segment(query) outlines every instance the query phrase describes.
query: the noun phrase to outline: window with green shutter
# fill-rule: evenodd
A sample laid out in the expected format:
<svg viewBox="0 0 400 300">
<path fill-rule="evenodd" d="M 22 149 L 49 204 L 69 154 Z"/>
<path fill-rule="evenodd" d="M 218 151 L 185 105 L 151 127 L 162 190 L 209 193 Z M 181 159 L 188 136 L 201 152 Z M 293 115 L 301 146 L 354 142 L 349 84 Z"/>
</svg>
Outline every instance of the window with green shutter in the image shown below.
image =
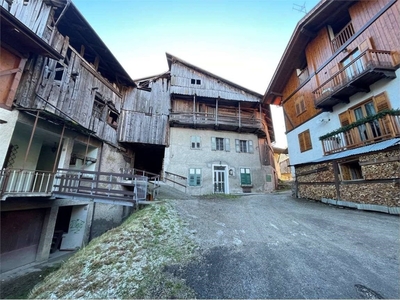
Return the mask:
<svg viewBox="0 0 400 300">
<path fill-rule="evenodd" d="M 253 145 L 253 141 L 249 140 L 241 140 L 237 139 L 236 138 L 235 143 L 236 152 L 243 153 L 253 153 L 254 151 Z"/>
<path fill-rule="evenodd" d="M 191 136 L 191 149 L 200 149 L 201 145 L 201 141 L 200 136 Z"/>
<path fill-rule="evenodd" d="M 201 186 L 201 169 L 199 168 L 190 168 L 189 171 L 188 182 L 189 180 L 189 186 Z"/>
<path fill-rule="evenodd" d="M 251 178 L 250 169 L 248 168 L 242 168 L 241 167 L 240 172 L 241 185 L 251 185 Z"/>
</svg>

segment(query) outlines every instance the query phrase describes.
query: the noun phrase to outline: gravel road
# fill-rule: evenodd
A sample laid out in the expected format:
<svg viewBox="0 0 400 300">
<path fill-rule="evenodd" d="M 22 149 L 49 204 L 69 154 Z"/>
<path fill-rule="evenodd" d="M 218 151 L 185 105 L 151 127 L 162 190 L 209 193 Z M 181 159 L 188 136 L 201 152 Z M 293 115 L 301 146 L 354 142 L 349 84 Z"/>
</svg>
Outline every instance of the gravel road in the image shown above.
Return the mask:
<svg viewBox="0 0 400 300">
<path fill-rule="evenodd" d="M 184 278 L 189 286 L 194 290 L 198 298 L 366 298 L 370 299 L 385 298 L 400 298 L 399 238 L 400 228 L 400 220 L 398 216 L 333 207 L 318 202 L 292 198 L 289 192 L 266 195 L 248 195 L 237 198 L 212 200 L 198 199 L 174 200 L 172 202 L 187 225 L 190 234 L 200 246 L 200 258 L 183 267 L 168 266 L 167 271 L 178 277 Z"/>
</svg>

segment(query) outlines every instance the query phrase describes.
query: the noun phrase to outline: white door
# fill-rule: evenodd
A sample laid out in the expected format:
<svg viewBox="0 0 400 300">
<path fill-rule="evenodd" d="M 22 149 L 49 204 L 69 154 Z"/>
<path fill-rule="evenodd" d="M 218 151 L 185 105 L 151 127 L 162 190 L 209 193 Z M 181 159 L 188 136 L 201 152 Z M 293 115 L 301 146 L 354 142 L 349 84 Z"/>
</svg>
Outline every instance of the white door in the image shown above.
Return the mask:
<svg viewBox="0 0 400 300">
<path fill-rule="evenodd" d="M 82 206 L 74 206 L 71 213 L 71 217 L 69 225 L 68 233 L 63 235 L 63 238 L 61 243 L 60 250 L 74 250 L 82 246 L 83 239 L 86 227 L 87 213 L 88 212 L 87 205 Z"/>
<path fill-rule="evenodd" d="M 226 193 L 226 167 L 224 166 L 214 166 L 214 172 L 213 176 L 214 184 L 214 193 Z"/>
</svg>

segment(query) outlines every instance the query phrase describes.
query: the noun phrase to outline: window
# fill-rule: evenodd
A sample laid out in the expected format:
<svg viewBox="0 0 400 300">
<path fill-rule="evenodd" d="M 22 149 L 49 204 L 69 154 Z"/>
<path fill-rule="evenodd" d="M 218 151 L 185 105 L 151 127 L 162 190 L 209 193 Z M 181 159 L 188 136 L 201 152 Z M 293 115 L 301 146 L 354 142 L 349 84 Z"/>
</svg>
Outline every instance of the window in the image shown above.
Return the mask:
<svg viewBox="0 0 400 300">
<path fill-rule="evenodd" d="M 310 132 L 311 131 L 307 130 L 298 135 L 299 143 L 300 147 L 300 151 L 303 152 L 307 151 L 308 150 L 312 149 L 312 145 L 311 141 Z"/>
<path fill-rule="evenodd" d="M 201 169 L 199 168 L 190 168 L 189 171 L 189 186 L 200 186 L 201 184 Z"/>
<path fill-rule="evenodd" d="M 341 175 L 342 180 L 356 180 L 363 179 L 361 167 L 358 161 L 351 161 L 340 164 L 339 170 Z"/>
<path fill-rule="evenodd" d="M 300 85 L 306 81 L 309 77 L 309 71 L 307 65 L 305 68 L 301 69 L 297 69 L 297 74 L 299 82 L 299 86 Z"/>
<path fill-rule="evenodd" d="M 191 136 L 191 149 L 200 149 L 201 144 L 201 140 L 199 136 Z"/>
<path fill-rule="evenodd" d="M 107 123 L 114 128 L 117 128 L 118 124 L 118 122 L 119 114 L 116 112 L 112 110 L 109 110 L 108 114 Z"/>
<path fill-rule="evenodd" d="M 225 151 L 230 151 L 230 140 L 229 138 L 213 137 L 211 138 L 212 150 Z"/>
<path fill-rule="evenodd" d="M 361 120 L 372 117 L 382 111 L 390 109 L 390 104 L 387 99 L 385 93 L 382 93 L 356 106 L 353 107 L 338 116 L 342 127 L 343 126 L 347 126 L 355 122 L 360 121 L 364 123 L 357 126 L 357 133 L 352 135 L 350 131 L 345 131 L 345 136 L 347 145 L 350 145 L 354 143 L 358 140 L 363 141 L 370 141 L 379 138 L 383 135 L 391 133 L 390 119 L 386 116 L 379 119 L 372 119 L 366 123 Z"/>
<path fill-rule="evenodd" d="M 105 104 L 100 94 L 96 93 L 93 105 L 92 114 L 95 117 L 101 120 L 103 120 L 103 115 Z"/>
<path fill-rule="evenodd" d="M 253 147 L 253 142 L 250 140 L 242 140 L 236 139 L 235 142 L 236 152 L 243 153 L 252 153 L 254 152 Z"/>
<path fill-rule="evenodd" d="M 295 100 L 295 106 L 296 114 L 297 116 L 304 112 L 305 110 L 306 112 L 305 100 L 304 102 L 304 97 L 303 95 L 299 97 Z"/>
<path fill-rule="evenodd" d="M 191 84 L 201 85 L 201 80 L 199 79 L 193 79 L 192 77 L 191 82 Z"/>
<path fill-rule="evenodd" d="M 241 185 L 251 185 L 251 178 L 250 169 L 248 168 L 241 168 L 240 171 L 240 175 Z"/>
</svg>

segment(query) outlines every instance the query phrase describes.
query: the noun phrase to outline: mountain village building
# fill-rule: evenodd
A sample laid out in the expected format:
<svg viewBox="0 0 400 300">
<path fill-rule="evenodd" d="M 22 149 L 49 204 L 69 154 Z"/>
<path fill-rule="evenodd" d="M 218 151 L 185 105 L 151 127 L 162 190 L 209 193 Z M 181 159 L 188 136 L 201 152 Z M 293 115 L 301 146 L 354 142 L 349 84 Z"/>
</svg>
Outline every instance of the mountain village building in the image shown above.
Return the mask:
<svg viewBox="0 0 400 300">
<path fill-rule="evenodd" d="M 396 0 L 358 1 L 334 1 L 322 0 L 297 25 L 263 98 L 264 103 L 283 106 L 287 136 L 290 161 L 295 178 L 295 193 L 297 197 L 313 199 L 336 205 L 398 214 L 400 210 L 400 109 L 400 3 Z"/>
<path fill-rule="evenodd" d="M 55 250 L 76 250 L 93 238 L 120 224 L 137 205 L 153 199 L 161 180 L 190 194 L 269 192 L 276 187 L 276 179 L 272 146 L 274 136 L 269 105 L 261 102 L 263 96 L 167 54 L 169 70 L 161 75 L 133 81 L 127 73 L 70 0 L 0 0 L 1 40 L 0 79 L 0 147 L 1 251 L 1 273 L 32 262 L 46 261 Z"/>
</svg>

